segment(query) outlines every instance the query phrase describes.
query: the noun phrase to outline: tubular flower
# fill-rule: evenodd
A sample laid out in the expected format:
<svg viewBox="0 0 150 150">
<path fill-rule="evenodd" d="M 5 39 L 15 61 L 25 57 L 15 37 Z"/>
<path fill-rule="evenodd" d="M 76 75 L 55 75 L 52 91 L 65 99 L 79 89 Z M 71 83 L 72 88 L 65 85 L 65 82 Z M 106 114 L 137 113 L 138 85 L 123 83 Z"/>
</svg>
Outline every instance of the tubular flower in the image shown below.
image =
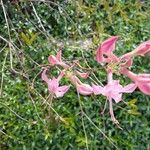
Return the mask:
<svg viewBox="0 0 150 150">
<path fill-rule="evenodd" d="M 102 63 L 108 63 L 108 64 L 110 63 L 114 65 L 118 65 L 119 64 L 120 69 L 123 68 L 129 68 L 132 64 L 132 60 L 134 56 L 139 56 L 137 55 L 143 56 L 149 52 L 150 52 L 150 40 L 142 43 L 135 49 L 134 50 L 119 57 L 114 54 L 113 53 L 113 52 L 115 48 L 116 43 L 118 39 L 118 36 L 113 36 L 109 38 L 104 41 L 98 48 L 96 52 L 96 58 L 97 62 Z"/>
<path fill-rule="evenodd" d="M 82 83 L 79 78 L 75 75 L 74 76 L 71 72 L 70 74 L 67 74 L 68 79 L 69 78 L 73 85 L 74 84 L 75 85 L 78 92 L 83 95 L 91 95 L 93 93 L 93 89 L 90 85 Z"/>
<path fill-rule="evenodd" d="M 118 36 L 112 36 L 112 37 L 104 41 L 98 48 L 96 52 L 96 60 L 100 63 L 104 63 L 108 62 L 106 63 L 113 61 L 118 61 L 118 59 L 113 53 L 113 52 L 115 48 L 116 43 L 118 39 Z"/>
<path fill-rule="evenodd" d="M 150 40 L 145 42 L 144 42 L 139 45 L 136 49 L 128 53 L 123 55 L 121 58 L 123 60 L 128 60 L 135 56 L 139 56 L 137 55 L 143 56 L 147 53 L 150 52 Z"/>
<path fill-rule="evenodd" d="M 88 78 L 89 77 L 89 73 L 87 72 L 83 73 L 85 72 L 82 72 L 76 71 L 76 74 L 80 77 L 84 79 Z"/>
<path fill-rule="evenodd" d="M 60 50 L 58 51 L 56 56 L 52 55 L 51 54 L 48 58 L 49 63 L 52 65 L 59 65 L 63 67 L 65 69 L 69 67 L 67 64 L 62 61 L 61 57 L 62 51 Z"/>
<path fill-rule="evenodd" d="M 122 99 L 122 94 L 125 93 L 132 93 L 136 88 L 137 87 L 135 83 L 134 85 L 133 83 L 123 87 L 123 86 L 119 84 L 119 80 L 113 80 L 112 77 L 112 72 L 109 72 L 108 75 L 108 84 L 105 86 L 104 87 L 95 85 L 91 86 L 93 87 L 94 94 L 97 95 L 101 94 L 107 97 L 107 98 L 109 102 L 109 109 L 111 117 L 113 121 L 113 122 L 118 123 L 118 122 L 115 118 L 113 111 L 112 102 L 112 100 L 115 100 L 116 103 L 120 102 Z"/>
<path fill-rule="evenodd" d="M 141 74 L 137 75 L 128 70 L 132 65 L 133 64 L 133 60 L 134 56 L 143 56 L 148 53 L 150 52 L 150 40 L 142 43 L 135 49 L 134 50 L 119 57 L 115 56 L 113 53 L 116 41 L 117 41 L 118 37 L 116 36 L 112 36 L 112 37 L 104 41 L 98 49 L 97 52 L 96 56 L 96 60 L 100 63 L 103 62 L 108 63 L 107 66 L 106 70 L 107 72 L 110 70 L 114 73 L 118 73 L 118 72 L 127 76 L 136 83 L 136 84 L 141 91 L 145 94 L 146 94 L 150 95 L 150 87 L 149 82 L 150 78 L 149 74 Z M 148 80 L 148 83 L 144 82 L 144 80 Z M 104 53 L 107 57 L 108 58 L 104 58 Z"/>
<path fill-rule="evenodd" d="M 56 80 L 56 78 L 51 79 L 53 80 L 49 79 L 48 78 L 46 74 L 47 69 L 45 69 L 42 73 L 41 77 L 43 81 L 44 80 L 48 85 L 48 89 L 49 91 L 53 96 L 53 94 L 57 97 L 63 97 L 65 93 L 69 90 L 70 86 L 64 85 L 66 86 L 59 86 L 59 82 L 60 80 L 64 75 L 64 73 L 61 73 Z"/>
<path fill-rule="evenodd" d="M 126 69 L 125 69 L 121 72 L 125 75 L 128 76 L 131 80 L 135 82 L 136 86 L 137 85 L 141 92 L 143 92 L 145 94 L 150 95 L 150 74 L 136 74 Z"/>
<path fill-rule="evenodd" d="M 76 87 L 78 92 L 83 95 L 91 95 L 93 93 L 93 89 L 90 85 L 82 83 L 83 84 L 77 84 Z"/>
<path fill-rule="evenodd" d="M 141 43 L 137 48 L 130 52 L 125 54 L 120 57 L 119 56 L 120 62 L 124 62 L 125 63 L 121 64 L 121 69 L 126 68 L 130 68 L 128 67 L 132 66 L 133 61 L 133 57 L 136 56 L 143 56 L 149 52 L 150 52 L 150 41 L 146 41 L 146 42 Z"/>
</svg>

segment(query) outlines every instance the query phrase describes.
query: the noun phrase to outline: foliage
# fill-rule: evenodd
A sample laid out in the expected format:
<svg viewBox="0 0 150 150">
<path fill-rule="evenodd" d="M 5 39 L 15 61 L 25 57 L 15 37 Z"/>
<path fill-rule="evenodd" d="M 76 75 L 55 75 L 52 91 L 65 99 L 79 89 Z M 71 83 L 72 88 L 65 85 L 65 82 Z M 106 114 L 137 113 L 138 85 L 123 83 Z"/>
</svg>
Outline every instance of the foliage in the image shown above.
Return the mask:
<svg viewBox="0 0 150 150">
<path fill-rule="evenodd" d="M 103 116 L 99 113 L 103 110 L 105 100 L 102 96 L 81 97 L 79 102 L 76 92 L 72 88 L 71 92 L 64 97 L 53 101 L 53 107 L 49 106 L 46 100 L 48 93 L 46 87 L 43 83 L 40 76 L 42 64 L 47 64 L 47 58 L 50 54 L 54 54 L 56 49 L 63 47 L 63 54 L 64 58 L 69 59 L 79 58 L 79 62 L 86 67 L 87 64 L 83 61 L 83 55 L 89 63 L 90 61 L 91 68 L 100 69 L 96 76 L 104 76 L 101 81 L 105 84 L 105 73 L 96 62 L 91 59 L 95 53 L 98 44 L 111 35 L 118 35 L 122 38 L 116 51 L 118 55 L 129 51 L 136 47 L 141 42 L 150 39 L 150 1 L 131 0 L 127 1 L 121 0 L 112 1 L 100 0 L 96 0 L 92 1 L 88 0 L 82 1 L 83 0 L 72 1 L 68 0 L 50 1 L 45 2 L 32 0 L 20 0 L 6 1 L 2 0 L 0 8 L 0 34 L 6 41 L 0 38 L 0 82 L 1 80 L 0 95 L 0 149 L 28 149 L 49 149 L 54 150 L 75 149 L 86 149 L 88 144 L 88 149 L 116 149 L 112 144 L 99 130 L 103 131 L 108 137 L 112 139 L 114 144 L 120 149 L 135 150 L 150 149 L 149 133 L 150 131 L 149 125 L 150 109 L 149 97 L 142 94 L 138 91 L 124 96 L 127 106 L 123 103 L 114 106 L 114 112 L 121 124 L 122 130 L 113 125 L 107 112 L 107 109 Z M 149 55 L 143 59 L 136 58 L 132 70 L 135 72 L 148 72 L 150 67 L 149 59 Z M 91 46 L 84 48 L 86 39 L 93 41 Z M 82 112 L 80 104 L 82 105 L 82 109 L 93 122 L 90 122 L 86 116 Z M 120 81 L 124 84 L 130 81 L 125 78 Z M 85 127 L 86 135 L 83 128 L 83 121 Z M 54 68 L 50 68 L 56 73 Z"/>
</svg>

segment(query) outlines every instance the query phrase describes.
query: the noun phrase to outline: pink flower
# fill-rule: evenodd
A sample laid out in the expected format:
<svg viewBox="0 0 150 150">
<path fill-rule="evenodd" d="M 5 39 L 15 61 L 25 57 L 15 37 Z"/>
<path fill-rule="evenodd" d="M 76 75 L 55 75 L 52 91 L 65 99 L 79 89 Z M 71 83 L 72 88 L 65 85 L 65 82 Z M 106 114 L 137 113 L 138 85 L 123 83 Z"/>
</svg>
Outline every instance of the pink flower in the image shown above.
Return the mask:
<svg viewBox="0 0 150 150">
<path fill-rule="evenodd" d="M 134 84 L 133 83 L 123 87 L 124 86 L 120 85 L 119 80 L 113 80 L 112 82 L 107 84 L 107 85 L 103 87 L 101 86 L 95 85 L 91 86 L 93 87 L 93 91 L 95 95 L 97 95 L 101 94 L 107 97 L 110 97 L 115 100 L 116 103 L 120 102 L 122 99 L 122 93 L 131 93 L 135 90 L 137 86 Z"/>
<path fill-rule="evenodd" d="M 55 95 L 57 97 L 63 97 L 66 92 L 68 91 L 70 86 L 65 86 L 67 85 L 63 86 L 59 86 L 59 82 L 60 80 L 64 75 L 64 73 L 61 73 L 56 80 L 56 78 L 51 79 L 53 80 L 49 79 L 48 78 L 46 74 L 47 69 L 45 69 L 42 73 L 42 80 L 44 80 L 48 85 L 48 89 L 50 93 Z"/>
<path fill-rule="evenodd" d="M 113 53 L 115 46 L 116 42 L 118 38 L 117 36 L 112 36 L 112 37 L 104 41 L 98 49 L 97 51 L 96 58 L 99 63 L 103 62 L 108 63 L 106 70 L 107 72 L 111 71 L 115 73 L 119 72 L 122 74 L 126 75 L 135 82 L 135 83 L 141 91 L 145 94 L 150 95 L 150 82 L 149 84 L 150 79 L 150 75 L 148 74 L 141 74 L 137 75 L 128 70 L 128 69 L 131 65 L 132 67 L 133 61 L 134 56 L 139 56 L 137 55 L 143 56 L 148 53 L 150 52 L 150 40 L 142 43 L 135 49 L 134 50 L 119 57 L 115 56 Z M 104 56 L 105 54 L 107 57 L 106 59 Z M 146 80 L 147 82 L 144 81 Z"/>
<path fill-rule="evenodd" d="M 96 58 L 97 62 L 102 63 L 112 63 L 117 65 L 120 64 L 121 69 L 124 68 L 129 68 L 132 64 L 132 60 L 134 56 L 139 56 L 137 55 L 143 56 L 149 52 L 150 52 L 150 40 L 142 43 L 134 50 L 119 57 L 114 54 L 113 53 L 113 52 L 115 48 L 116 43 L 118 39 L 118 36 L 113 36 L 109 38 L 104 41 L 98 48 L 96 52 Z"/>
<path fill-rule="evenodd" d="M 62 61 L 61 57 L 62 51 L 60 50 L 58 51 L 56 56 L 52 55 L 51 54 L 48 58 L 49 63 L 52 65 L 59 65 L 63 67 L 64 68 L 68 68 L 69 66 Z"/>
<path fill-rule="evenodd" d="M 118 59 L 113 53 L 113 52 L 115 48 L 116 43 L 118 39 L 118 36 L 112 36 L 112 37 L 104 41 L 98 48 L 96 52 L 96 60 L 100 63 L 108 62 L 113 61 L 117 61 Z"/>
<path fill-rule="evenodd" d="M 89 95 L 93 94 L 93 89 L 90 85 L 86 84 L 82 84 L 84 83 L 80 84 L 77 84 L 76 87 L 78 92 L 83 95 Z"/>
<path fill-rule="evenodd" d="M 101 94 L 107 97 L 110 97 L 115 100 L 116 103 L 120 102 L 122 99 L 122 93 L 131 93 L 135 90 L 137 86 L 134 84 L 133 83 L 128 85 L 124 87 L 121 84 L 120 86 L 119 80 L 113 80 L 112 78 L 112 74 L 110 71 L 108 74 L 108 84 L 105 86 L 104 87 L 95 85 L 91 86 L 93 87 L 94 94 L 97 95 Z"/>
<path fill-rule="evenodd" d="M 147 53 L 150 52 L 150 40 L 145 42 L 144 42 L 139 45 L 136 49 L 128 53 L 124 54 L 121 58 L 123 60 L 128 60 L 135 56 L 139 56 L 137 55 L 143 56 Z"/>
<path fill-rule="evenodd" d="M 76 74 L 80 77 L 84 79 L 85 79 L 89 77 L 89 73 L 87 72 L 82 72 L 76 71 Z"/>
<path fill-rule="evenodd" d="M 150 95 L 150 74 L 136 74 L 126 69 L 125 69 L 121 71 L 123 72 L 122 73 L 127 76 L 133 81 L 135 82 L 135 83 L 141 91 L 145 94 Z"/>
<path fill-rule="evenodd" d="M 72 75 L 68 76 L 68 77 L 73 84 L 75 85 L 78 92 L 83 95 L 89 95 L 93 94 L 93 89 L 90 85 L 82 83 L 78 77 L 74 75 L 70 74 Z"/>
<path fill-rule="evenodd" d="M 122 99 L 122 94 L 125 93 L 132 93 L 136 88 L 137 87 L 135 83 L 134 85 L 133 83 L 123 87 L 124 86 L 120 85 L 118 80 L 113 80 L 112 77 L 112 72 L 109 72 L 108 75 L 108 84 L 106 86 L 102 87 L 102 86 L 95 85 L 91 86 L 93 87 L 93 91 L 95 95 L 97 95 L 101 94 L 105 96 L 106 96 L 109 101 L 109 108 L 111 117 L 113 121 L 113 122 L 118 123 L 118 122 L 115 118 L 113 111 L 112 104 L 112 99 L 114 99 L 116 103 L 120 102 Z"/>
</svg>

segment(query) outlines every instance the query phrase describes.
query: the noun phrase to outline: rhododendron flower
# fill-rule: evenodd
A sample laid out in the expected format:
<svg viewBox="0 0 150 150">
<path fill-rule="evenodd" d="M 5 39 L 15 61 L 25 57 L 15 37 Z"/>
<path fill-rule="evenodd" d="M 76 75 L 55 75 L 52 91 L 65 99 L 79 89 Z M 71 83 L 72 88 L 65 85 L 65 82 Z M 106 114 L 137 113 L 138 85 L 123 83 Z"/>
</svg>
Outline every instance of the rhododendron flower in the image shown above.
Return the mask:
<svg viewBox="0 0 150 150">
<path fill-rule="evenodd" d="M 113 61 L 117 61 L 119 59 L 113 54 L 114 48 L 115 50 L 115 45 L 118 39 L 118 36 L 112 36 L 112 37 L 104 41 L 98 48 L 96 52 L 96 60 L 100 63 L 104 63 Z"/>
<path fill-rule="evenodd" d="M 133 81 L 135 82 L 135 83 L 141 91 L 145 94 L 150 95 L 150 74 L 136 74 L 126 69 L 124 69 L 122 73 L 127 76 Z"/>
<path fill-rule="evenodd" d="M 149 74 L 141 74 L 137 75 L 127 70 L 131 65 L 132 67 L 133 61 L 134 56 L 139 56 L 137 55 L 143 56 L 149 52 L 150 52 L 150 40 L 142 43 L 135 49 L 134 50 L 119 57 L 115 56 L 113 53 L 116 41 L 117 41 L 118 37 L 116 36 L 112 36 L 112 37 L 104 41 L 98 49 L 97 52 L 96 56 L 96 60 L 100 63 L 103 62 L 107 62 L 108 64 L 106 70 L 108 72 L 110 70 L 115 73 L 120 73 L 126 75 L 136 83 L 136 84 L 143 93 L 146 94 L 150 95 L 149 93 L 150 89 L 149 80 Z M 148 80 L 148 83 L 144 82 L 144 80 Z M 104 55 L 108 56 L 106 57 L 108 58 L 104 58 Z"/>
<path fill-rule="evenodd" d="M 98 48 L 96 54 L 96 58 L 97 62 L 102 63 L 113 63 L 117 65 L 120 64 L 120 69 L 125 68 L 127 68 L 131 66 L 132 64 L 132 60 L 134 56 L 139 56 L 137 55 L 143 56 L 147 53 L 150 52 L 150 41 L 147 41 L 142 43 L 134 50 L 119 57 L 114 54 L 113 53 L 113 52 L 115 48 L 116 41 L 118 40 L 118 36 L 113 36 L 109 38 L 104 41 Z"/>
<path fill-rule="evenodd" d="M 93 93 L 93 89 L 90 85 L 82 83 L 83 84 L 76 84 L 77 91 L 81 94 L 84 95 L 91 95 Z"/>
<path fill-rule="evenodd" d="M 143 56 L 147 53 L 150 52 L 150 41 L 146 41 L 146 42 L 141 43 L 136 49 L 128 53 L 123 55 L 122 57 L 121 55 L 121 60 L 128 60 L 135 56 L 139 56 L 137 55 Z"/>
<path fill-rule="evenodd" d="M 64 96 L 64 94 L 68 91 L 70 86 L 64 85 L 66 86 L 59 86 L 59 82 L 60 80 L 64 75 L 63 71 L 60 75 L 59 75 L 57 79 L 55 78 L 51 79 L 53 80 L 49 79 L 48 78 L 46 74 L 47 69 L 46 69 L 42 72 L 42 76 L 41 76 L 44 81 L 48 84 L 48 88 L 49 92 L 53 95 L 53 93 L 56 97 L 60 97 Z"/>
<path fill-rule="evenodd" d="M 93 93 L 93 89 L 90 85 L 82 83 L 79 78 L 75 75 L 74 76 L 71 72 L 70 74 L 67 74 L 68 79 L 69 78 L 73 85 L 75 85 L 78 92 L 83 95 L 91 95 Z"/>
<path fill-rule="evenodd" d="M 102 87 L 102 86 L 95 85 L 91 86 L 93 87 L 93 91 L 95 95 L 97 95 L 101 94 L 107 97 L 107 98 L 109 102 L 109 108 L 111 117 L 113 121 L 113 122 L 117 123 L 119 122 L 115 119 L 112 106 L 112 99 L 114 99 L 116 103 L 120 102 L 122 99 L 122 94 L 125 93 L 132 93 L 136 88 L 137 87 L 135 83 L 134 85 L 133 83 L 123 87 L 123 86 L 119 84 L 119 80 L 113 80 L 112 77 L 112 72 L 109 72 L 108 75 L 108 84 L 106 86 Z"/>
<path fill-rule="evenodd" d="M 76 74 L 82 78 L 86 79 L 87 78 L 89 77 L 89 73 L 87 72 L 82 72 L 76 71 Z"/>
<path fill-rule="evenodd" d="M 59 65 L 63 67 L 64 68 L 68 68 L 69 66 L 65 63 L 62 61 L 61 57 L 62 51 L 60 50 L 58 51 L 56 56 L 52 55 L 51 54 L 48 58 L 49 63 L 52 65 Z"/>
</svg>

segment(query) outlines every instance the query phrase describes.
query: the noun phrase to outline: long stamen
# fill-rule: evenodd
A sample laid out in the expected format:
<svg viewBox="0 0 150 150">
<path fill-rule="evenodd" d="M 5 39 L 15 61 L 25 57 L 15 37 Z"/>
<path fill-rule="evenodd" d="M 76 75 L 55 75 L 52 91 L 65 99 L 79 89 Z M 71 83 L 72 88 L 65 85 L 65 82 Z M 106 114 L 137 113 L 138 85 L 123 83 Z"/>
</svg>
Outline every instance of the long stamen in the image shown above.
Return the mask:
<svg viewBox="0 0 150 150">
<path fill-rule="evenodd" d="M 119 124 L 118 120 L 115 118 L 113 110 L 112 102 L 112 98 L 110 97 L 108 98 L 109 102 L 109 109 L 112 121 L 116 124 Z"/>
</svg>

